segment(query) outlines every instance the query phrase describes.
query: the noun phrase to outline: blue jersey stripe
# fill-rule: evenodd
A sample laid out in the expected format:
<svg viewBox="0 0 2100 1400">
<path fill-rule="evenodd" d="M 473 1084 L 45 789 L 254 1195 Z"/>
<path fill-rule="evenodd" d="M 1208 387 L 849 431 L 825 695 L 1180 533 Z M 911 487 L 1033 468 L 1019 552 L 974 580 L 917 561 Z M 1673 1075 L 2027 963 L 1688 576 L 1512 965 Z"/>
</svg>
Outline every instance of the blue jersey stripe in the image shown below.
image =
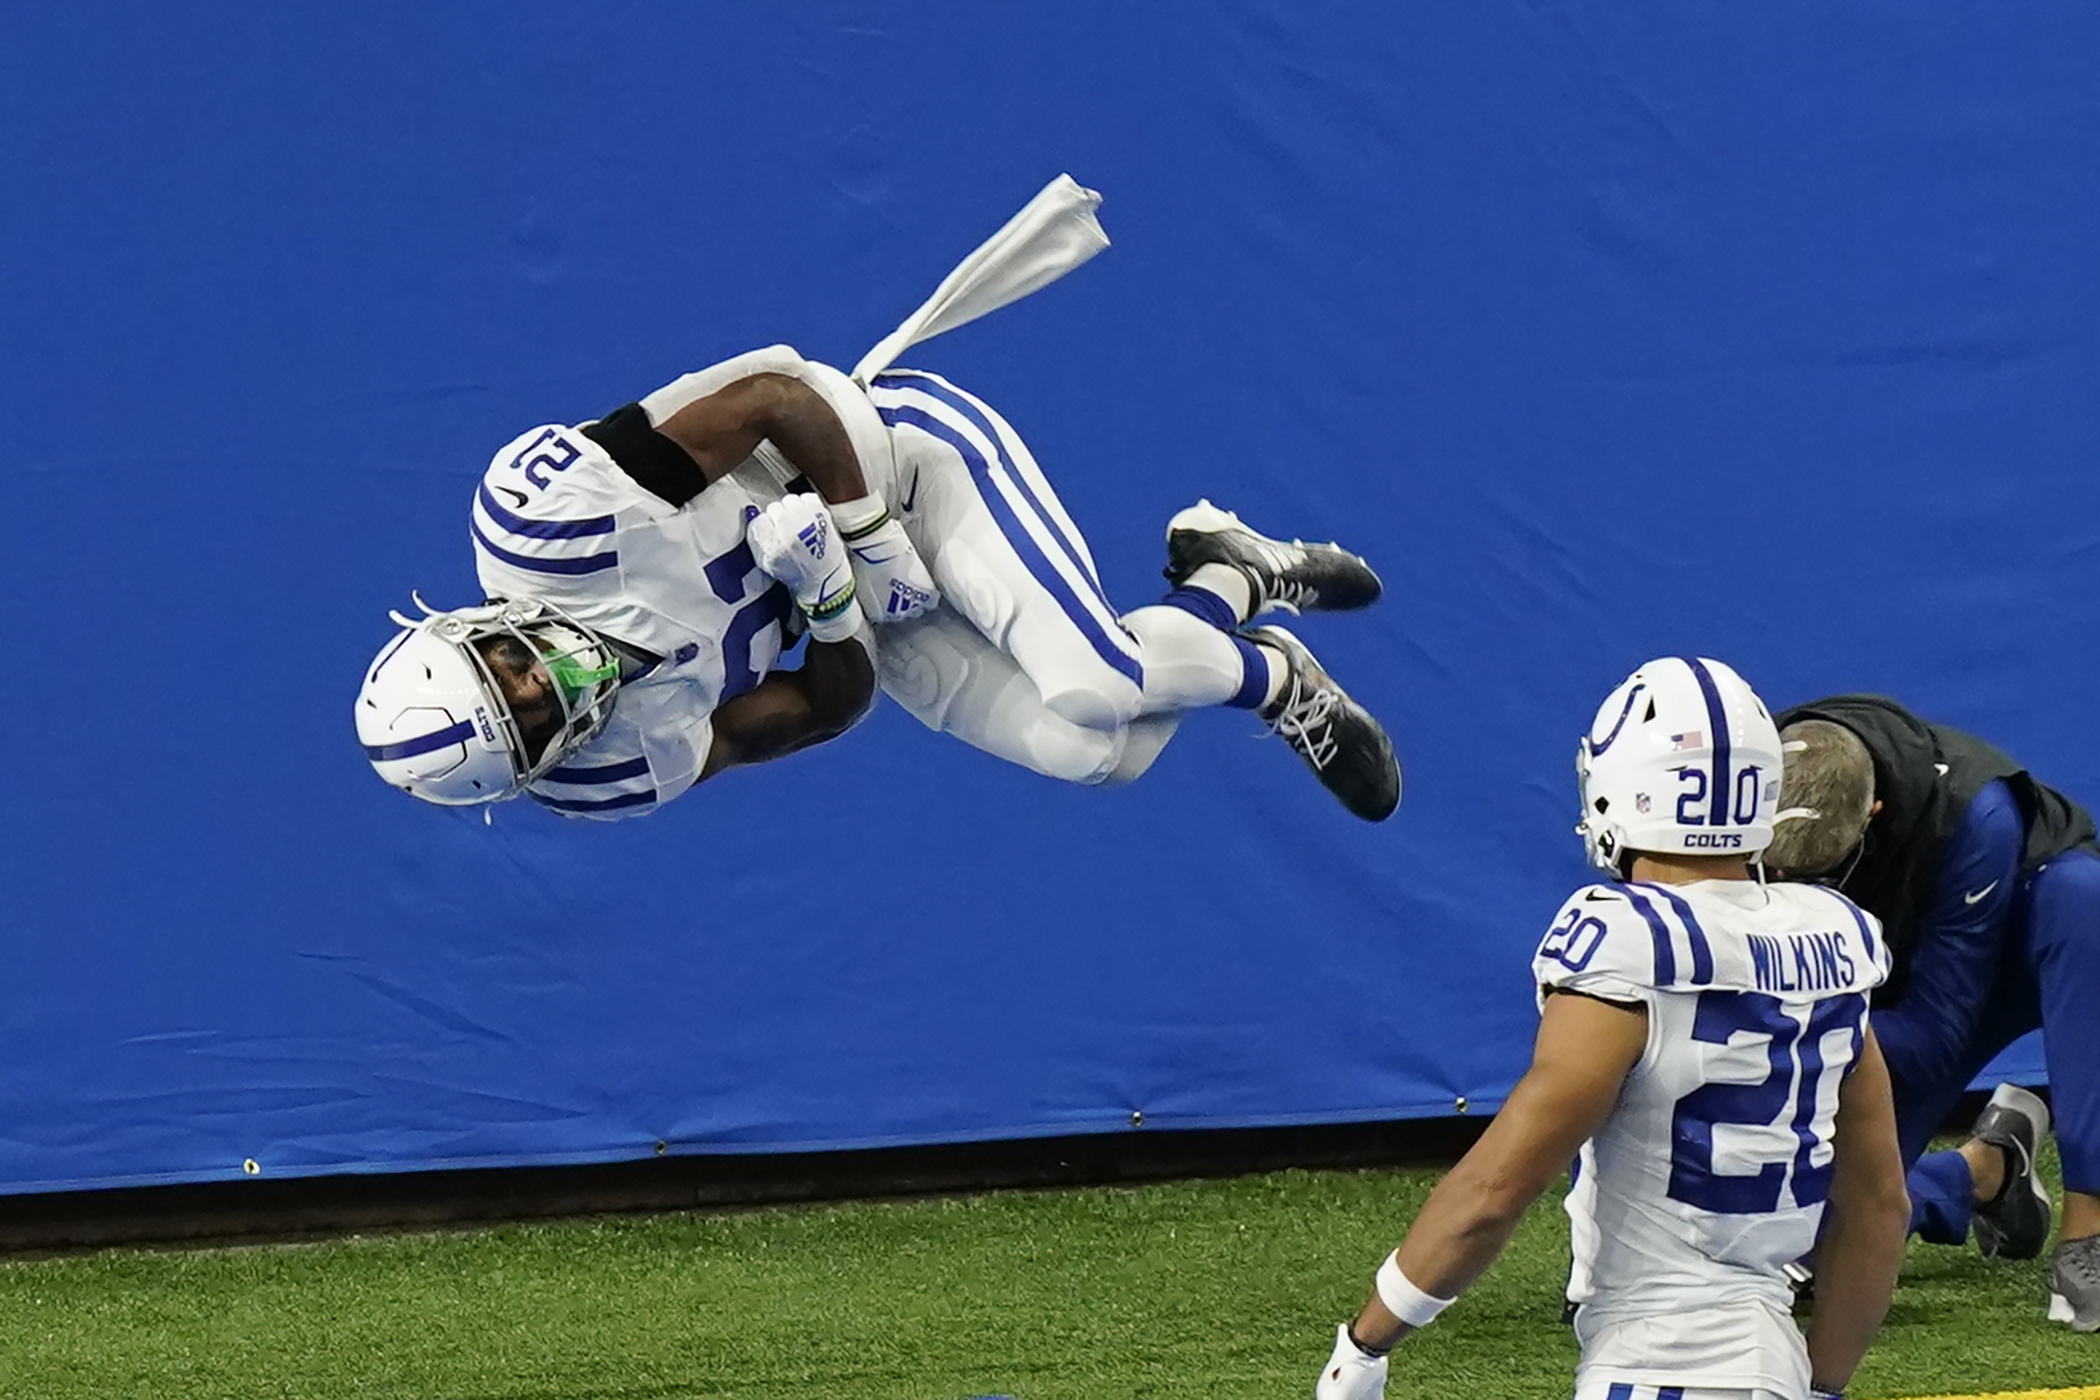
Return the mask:
<svg viewBox="0 0 2100 1400">
<path fill-rule="evenodd" d="M 1876 941 L 1863 911 L 1850 899 L 1835 891 L 1830 891 L 1852 917 L 1860 931 L 1867 956 L 1879 966 L 1880 959 L 1876 946 Z"/>
<path fill-rule="evenodd" d="M 638 792 L 601 799 L 567 799 L 550 797 L 532 790 L 529 795 L 546 807 L 565 812 L 589 812 L 606 811 L 652 804 L 657 800 L 653 792 Z"/>
<path fill-rule="evenodd" d="M 1655 984 L 1659 987 L 1668 986 L 1676 981 L 1676 966 L 1671 934 L 1668 927 L 1654 908 L 1632 886 L 1621 886 L 1622 891 L 1648 924 L 1650 928 L 1654 946 Z"/>
<path fill-rule="evenodd" d="M 1009 453 L 1003 435 L 998 432 L 981 405 L 970 396 L 929 374 L 903 369 L 880 376 L 877 381 L 892 389 L 905 388 L 924 394 L 961 415 L 991 443 L 1008 475 L 1031 509 L 1061 545 L 1102 605 L 1112 614 L 1118 611 L 1109 601 L 1089 565 L 1089 552 L 1084 543 L 1064 528 L 1055 514 L 1047 509 Z"/>
<path fill-rule="evenodd" d="M 647 774 L 649 770 L 646 755 L 614 764 L 595 766 L 560 766 L 543 775 L 541 780 L 581 785 L 601 785 Z"/>
<path fill-rule="evenodd" d="M 583 557 L 541 559 L 518 554 L 495 545 L 470 516 L 470 527 L 476 540 L 498 560 L 517 568 L 540 573 L 562 575 L 584 575 L 616 567 L 618 563 L 618 553 L 610 550 Z"/>
<path fill-rule="evenodd" d="M 1725 826 L 1729 824 L 1732 789 L 1730 767 L 1730 741 L 1727 715 L 1711 672 L 1698 657 L 1681 658 L 1691 670 L 1705 700 L 1712 731 L 1713 762 L 1710 825 Z"/>
<path fill-rule="evenodd" d="M 477 500 L 496 525 L 511 534 L 538 539 L 574 539 L 612 533 L 615 528 L 615 518 L 609 515 L 568 521 L 542 521 L 519 515 L 503 507 L 491 493 L 484 481 L 478 488 Z"/>
<path fill-rule="evenodd" d="M 396 743 L 364 746 L 368 757 L 375 762 L 407 758 L 435 751 L 469 739 L 474 733 L 474 726 L 471 721 L 461 721 L 448 728 Z"/>
<path fill-rule="evenodd" d="M 1119 628 L 1114 638 L 1062 573 L 1044 553 L 990 476 L 990 467 L 983 456 L 960 430 L 923 409 L 909 406 L 877 407 L 882 420 L 891 427 L 902 424 L 920 429 L 956 450 L 979 483 L 979 494 L 1034 578 L 1059 601 L 1061 609 L 1077 626 L 1095 651 L 1109 666 L 1141 687 L 1143 683 L 1142 665 L 1129 649 L 1135 645 Z"/>
<path fill-rule="evenodd" d="M 1688 903 L 1666 887 L 1643 881 L 1642 887 L 1652 891 L 1666 900 L 1679 917 L 1686 931 L 1690 947 L 1692 962 L 1691 982 L 1695 985 L 1708 985 L 1713 981 L 1714 963 L 1710 943 Z"/>
</svg>

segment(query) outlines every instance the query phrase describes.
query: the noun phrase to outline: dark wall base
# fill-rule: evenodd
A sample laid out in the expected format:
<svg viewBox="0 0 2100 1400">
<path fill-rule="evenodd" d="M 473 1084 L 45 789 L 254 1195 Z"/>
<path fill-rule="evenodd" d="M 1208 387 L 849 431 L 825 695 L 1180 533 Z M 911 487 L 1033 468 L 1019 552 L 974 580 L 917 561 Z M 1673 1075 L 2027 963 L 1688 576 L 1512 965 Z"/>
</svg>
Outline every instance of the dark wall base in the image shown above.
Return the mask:
<svg viewBox="0 0 2100 1400">
<path fill-rule="evenodd" d="M 59 1253 L 121 1245 L 202 1244 L 407 1228 L 430 1228 L 551 1217 L 1235 1175 L 1293 1167 L 1348 1168 L 1446 1163 L 1462 1154 L 1490 1120 L 1459 1118 L 1273 1129 L 1126 1133 L 940 1146 L 766 1156 L 680 1156 L 606 1165 L 367 1174 L 73 1192 L 0 1198 L 0 1252 Z"/>
<path fill-rule="evenodd" d="M 0 1253 L 65 1253 L 116 1246 L 229 1243 L 594 1214 L 739 1207 L 766 1204 L 1231 1176 L 1290 1168 L 1341 1169 L 1448 1164 L 1464 1153 L 1492 1119 L 1480 1117 L 1260 1129 L 1124 1133 L 939 1146 L 765 1156 L 682 1156 L 605 1165 L 367 1174 L 0 1197 Z M 1947 1129 L 1964 1130 L 1982 1106 L 1984 1095 L 1971 1093 L 1957 1105 Z"/>
</svg>

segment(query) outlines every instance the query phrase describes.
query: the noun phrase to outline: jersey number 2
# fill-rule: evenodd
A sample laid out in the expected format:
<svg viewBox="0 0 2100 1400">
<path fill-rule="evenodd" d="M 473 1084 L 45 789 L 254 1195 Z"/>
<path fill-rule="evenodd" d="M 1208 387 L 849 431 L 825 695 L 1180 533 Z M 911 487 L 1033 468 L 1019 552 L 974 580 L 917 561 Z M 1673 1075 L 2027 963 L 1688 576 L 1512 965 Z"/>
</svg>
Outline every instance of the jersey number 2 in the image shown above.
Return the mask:
<svg viewBox="0 0 2100 1400">
<path fill-rule="evenodd" d="M 1674 1116 L 1669 1197 L 1721 1215 L 1768 1213 L 1777 1210 L 1783 1187 L 1791 1177 L 1795 1206 L 1810 1207 L 1827 1199 L 1832 1167 L 1813 1164 L 1812 1153 L 1823 1141 L 1816 1131 L 1826 1035 L 1849 1029 L 1851 1044 L 1844 1065 L 1858 1056 L 1866 998 L 1857 992 L 1816 1001 L 1805 1030 L 1777 997 L 1749 991 L 1709 990 L 1700 994 L 1692 1031 L 1693 1040 L 1725 1046 L 1737 1032 L 1767 1035 L 1767 1077 L 1755 1084 L 1708 1083 L 1677 1101 Z M 1714 1135 L 1717 1125 L 1774 1127 L 1789 1111 L 1796 1148 L 1787 1160 L 1765 1162 L 1754 1174 L 1720 1174 L 1714 1166 Z"/>
<path fill-rule="evenodd" d="M 510 469 L 522 471 L 525 478 L 537 489 L 544 490 L 550 484 L 546 472 L 564 472 L 580 458 L 583 451 L 557 428 L 551 427 L 543 430 L 537 438 L 517 454 L 509 464 Z"/>
</svg>

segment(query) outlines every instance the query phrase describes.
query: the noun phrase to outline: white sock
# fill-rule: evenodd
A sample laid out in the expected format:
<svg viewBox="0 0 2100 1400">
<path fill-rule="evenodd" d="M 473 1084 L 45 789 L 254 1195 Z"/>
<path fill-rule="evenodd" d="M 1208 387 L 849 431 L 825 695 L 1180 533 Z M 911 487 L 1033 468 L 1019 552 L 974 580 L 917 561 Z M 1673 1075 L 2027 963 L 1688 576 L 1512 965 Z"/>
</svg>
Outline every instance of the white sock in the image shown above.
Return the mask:
<svg viewBox="0 0 2100 1400">
<path fill-rule="evenodd" d="M 1221 598 L 1233 611 L 1238 621 L 1243 624 L 1250 619 L 1252 607 L 1252 588 L 1250 582 L 1239 569 L 1218 562 L 1199 565 L 1180 586 L 1187 588 L 1197 588 Z"/>
<path fill-rule="evenodd" d="M 1255 642 L 1253 648 L 1267 665 L 1267 679 L 1260 708 L 1266 708 L 1274 703 L 1282 691 L 1289 675 L 1288 660 L 1281 651 L 1265 643 Z"/>
</svg>

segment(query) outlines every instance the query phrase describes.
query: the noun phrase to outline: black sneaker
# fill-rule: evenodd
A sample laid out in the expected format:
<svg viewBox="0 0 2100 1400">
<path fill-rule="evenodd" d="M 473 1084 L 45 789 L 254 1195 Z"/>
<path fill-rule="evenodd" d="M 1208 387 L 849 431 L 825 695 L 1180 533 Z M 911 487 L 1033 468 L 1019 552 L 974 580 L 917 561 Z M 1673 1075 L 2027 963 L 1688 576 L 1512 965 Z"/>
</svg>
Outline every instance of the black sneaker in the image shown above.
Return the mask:
<svg viewBox="0 0 2100 1400">
<path fill-rule="evenodd" d="M 1997 1196 L 1975 1209 L 1971 1227 L 1981 1254 L 2020 1261 L 2037 1257 L 2048 1237 L 2051 1220 L 2051 1200 L 2036 1173 L 2034 1159 L 2037 1143 L 2048 1132 L 2049 1112 L 2043 1101 L 2031 1092 L 2010 1084 L 1999 1085 L 1972 1129 L 1971 1137 L 2000 1149 L 2006 1161 L 2005 1177 Z"/>
<path fill-rule="evenodd" d="M 1235 568 L 1248 578 L 1253 594 L 1251 616 L 1278 609 L 1290 612 L 1355 610 L 1368 606 L 1382 595 L 1382 582 L 1364 559 L 1335 545 L 1275 540 L 1246 527 L 1236 515 L 1203 500 L 1173 516 L 1168 525 L 1168 564 L 1164 575 L 1178 587 L 1202 564 L 1215 563 Z"/>
<path fill-rule="evenodd" d="M 2051 1296 L 2047 1315 L 2049 1321 L 2068 1324 L 2075 1332 L 2090 1333 L 2100 1330 L 2100 1236 L 2088 1236 L 2059 1243 L 2051 1257 Z"/>
<path fill-rule="evenodd" d="M 1260 717 L 1300 755 L 1321 781 L 1353 814 L 1367 821 L 1382 821 L 1396 809 L 1401 795 L 1401 774 L 1390 739 L 1375 719 L 1348 696 L 1297 638 L 1279 625 L 1243 629 L 1248 640 L 1274 648 L 1285 656 L 1289 673 L 1275 701 L 1259 710 Z"/>
</svg>

